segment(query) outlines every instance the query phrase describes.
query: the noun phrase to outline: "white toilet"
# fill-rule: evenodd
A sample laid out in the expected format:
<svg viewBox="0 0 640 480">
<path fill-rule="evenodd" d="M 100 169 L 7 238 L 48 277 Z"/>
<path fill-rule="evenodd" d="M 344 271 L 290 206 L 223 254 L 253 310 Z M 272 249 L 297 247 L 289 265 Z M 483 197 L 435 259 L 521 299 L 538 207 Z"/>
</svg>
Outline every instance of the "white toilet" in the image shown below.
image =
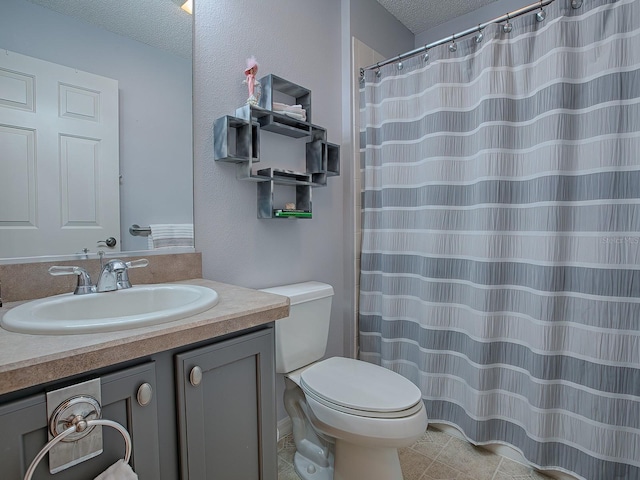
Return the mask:
<svg viewBox="0 0 640 480">
<path fill-rule="evenodd" d="M 411 382 L 395 372 L 373 364 L 348 358 L 335 357 L 319 361 L 324 356 L 328 335 L 333 287 L 316 281 L 264 289 L 263 291 L 290 297 L 290 317 L 276 321 L 276 372 L 285 374 L 286 390 L 284 396 L 285 407 L 292 421 L 293 435 L 296 448 L 294 463 L 297 474 L 305 480 L 403 480 L 397 449 L 412 444 L 424 434 L 428 421 L 420 390 Z"/>
</svg>

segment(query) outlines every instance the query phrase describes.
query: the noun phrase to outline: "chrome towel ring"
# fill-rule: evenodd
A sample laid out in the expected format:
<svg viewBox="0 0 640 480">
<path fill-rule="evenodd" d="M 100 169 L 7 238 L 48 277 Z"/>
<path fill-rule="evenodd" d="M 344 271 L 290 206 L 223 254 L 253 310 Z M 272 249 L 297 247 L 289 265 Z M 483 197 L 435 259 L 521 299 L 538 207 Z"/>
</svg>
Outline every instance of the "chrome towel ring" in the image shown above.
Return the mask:
<svg viewBox="0 0 640 480">
<path fill-rule="evenodd" d="M 33 474 L 37 466 L 44 456 L 59 442 L 68 436 L 74 433 L 80 433 L 90 427 L 97 426 L 106 426 L 111 427 L 119 431 L 123 436 L 125 443 L 125 452 L 124 463 L 128 463 L 130 458 L 132 449 L 131 438 L 128 431 L 120 424 L 114 421 L 103 419 L 86 420 L 80 415 L 76 415 L 69 423 L 72 425 L 56 436 L 46 444 L 34 459 L 28 469 L 23 480 L 31 480 Z"/>
</svg>

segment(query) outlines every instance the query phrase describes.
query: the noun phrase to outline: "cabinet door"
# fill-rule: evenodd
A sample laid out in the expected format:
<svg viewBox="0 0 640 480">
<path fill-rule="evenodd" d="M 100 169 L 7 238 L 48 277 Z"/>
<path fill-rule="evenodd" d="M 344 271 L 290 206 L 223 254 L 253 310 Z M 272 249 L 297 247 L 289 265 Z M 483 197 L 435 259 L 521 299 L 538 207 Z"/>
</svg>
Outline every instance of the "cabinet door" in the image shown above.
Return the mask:
<svg viewBox="0 0 640 480">
<path fill-rule="evenodd" d="M 157 411 L 155 398 L 146 406 L 141 406 L 136 399 L 138 389 L 144 382 L 155 386 L 155 367 L 152 362 L 101 377 L 102 417 L 115 421 L 126 427 L 132 437 L 132 466 L 141 479 L 160 479 L 159 469 Z M 29 465 L 48 440 L 47 425 L 46 393 L 41 393 L 0 406 L 0 477 L 4 480 L 22 480 Z M 43 458 L 34 473 L 33 480 L 51 479 L 60 480 L 93 479 L 124 455 L 125 447 L 122 436 L 114 428 L 102 427 L 103 441 L 103 453 L 84 462 L 53 475 L 49 473 L 48 456 Z"/>
<path fill-rule="evenodd" d="M 176 366 L 178 386 L 178 412 L 180 429 L 181 476 L 183 480 L 277 480 L 277 447 L 276 443 L 274 342 L 273 329 L 269 328 L 251 334 L 187 352 L 176 356 Z"/>
</svg>

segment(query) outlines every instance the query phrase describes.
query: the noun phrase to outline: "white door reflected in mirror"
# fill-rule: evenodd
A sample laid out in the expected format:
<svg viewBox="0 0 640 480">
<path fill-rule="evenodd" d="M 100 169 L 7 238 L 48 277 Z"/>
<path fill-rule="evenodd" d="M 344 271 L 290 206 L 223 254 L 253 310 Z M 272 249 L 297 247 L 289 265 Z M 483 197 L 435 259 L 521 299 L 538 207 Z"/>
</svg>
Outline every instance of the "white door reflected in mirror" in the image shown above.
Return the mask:
<svg viewBox="0 0 640 480">
<path fill-rule="evenodd" d="M 120 237 L 118 81 L 9 51 L 4 51 L 0 59 L 0 169 L 4 173 L 0 177 L 0 257 L 15 257 L 80 252 L 87 247 L 92 249 L 107 237 Z"/>
</svg>

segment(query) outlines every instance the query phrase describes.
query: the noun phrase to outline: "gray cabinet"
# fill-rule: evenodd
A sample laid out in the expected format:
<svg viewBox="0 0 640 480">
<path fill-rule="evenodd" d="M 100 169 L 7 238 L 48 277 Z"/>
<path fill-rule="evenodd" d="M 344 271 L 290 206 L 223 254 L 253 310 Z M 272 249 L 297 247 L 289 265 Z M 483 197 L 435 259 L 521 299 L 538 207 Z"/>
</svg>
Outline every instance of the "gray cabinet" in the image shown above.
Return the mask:
<svg viewBox="0 0 640 480">
<path fill-rule="evenodd" d="M 275 412 L 273 336 L 272 328 L 212 345 L 196 349 L 176 355 L 176 368 L 178 395 L 178 409 L 181 461 L 181 478 L 193 480 L 277 480 Z"/>
<path fill-rule="evenodd" d="M 118 422 L 128 430 L 132 439 L 131 465 L 141 480 L 236 480 L 277 480 L 277 456 L 275 399 L 274 330 L 271 324 L 221 338 L 216 338 L 158 353 L 124 365 L 115 365 L 76 377 L 0 396 L 0 480 L 22 480 L 29 465 L 48 440 L 46 392 L 96 378 L 100 379 L 102 417 Z M 56 479 L 61 480 L 92 479 L 125 455 L 123 437 L 114 428 L 102 427 L 104 453 L 53 475 L 49 473 L 48 455 L 41 461 L 32 480 Z M 146 382 L 154 389 L 151 400 L 142 407 L 138 400 L 138 389 Z M 190 374 L 196 365 L 201 369 L 201 378 L 199 382 Z"/>
<path fill-rule="evenodd" d="M 101 377 L 102 404 L 102 418 L 113 420 L 126 427 L 131 435 L 133 451 L 130 463 L 141 479 L 160 479 L 157 409 L 155 395 L 146 406 L 141 406 L 136 399 L 138 390 L 142 384 L 147 383 L 153 387 L 156 383 L 155 366 L 153 361 L 138 366 L 121 370 Z M 46 397 L 46 393 L 38 393 L 0 405 L 0 458 L 1 472 L 0 477 L 4 480 L 19 480 L 23 478 L 31 462 L 48 440 Z M 80 464 L 53 475 L 49 473 L 48 456 L 44 458 L 39 464 L 33 476 L 34 480 L 51 479 L 64 480 L 90 479 L 95 477 L 124 455 L 125 448 L 122 436 L 112 428 L 102 427 L 103 441 L 103 453 Z"/>
</svg>

